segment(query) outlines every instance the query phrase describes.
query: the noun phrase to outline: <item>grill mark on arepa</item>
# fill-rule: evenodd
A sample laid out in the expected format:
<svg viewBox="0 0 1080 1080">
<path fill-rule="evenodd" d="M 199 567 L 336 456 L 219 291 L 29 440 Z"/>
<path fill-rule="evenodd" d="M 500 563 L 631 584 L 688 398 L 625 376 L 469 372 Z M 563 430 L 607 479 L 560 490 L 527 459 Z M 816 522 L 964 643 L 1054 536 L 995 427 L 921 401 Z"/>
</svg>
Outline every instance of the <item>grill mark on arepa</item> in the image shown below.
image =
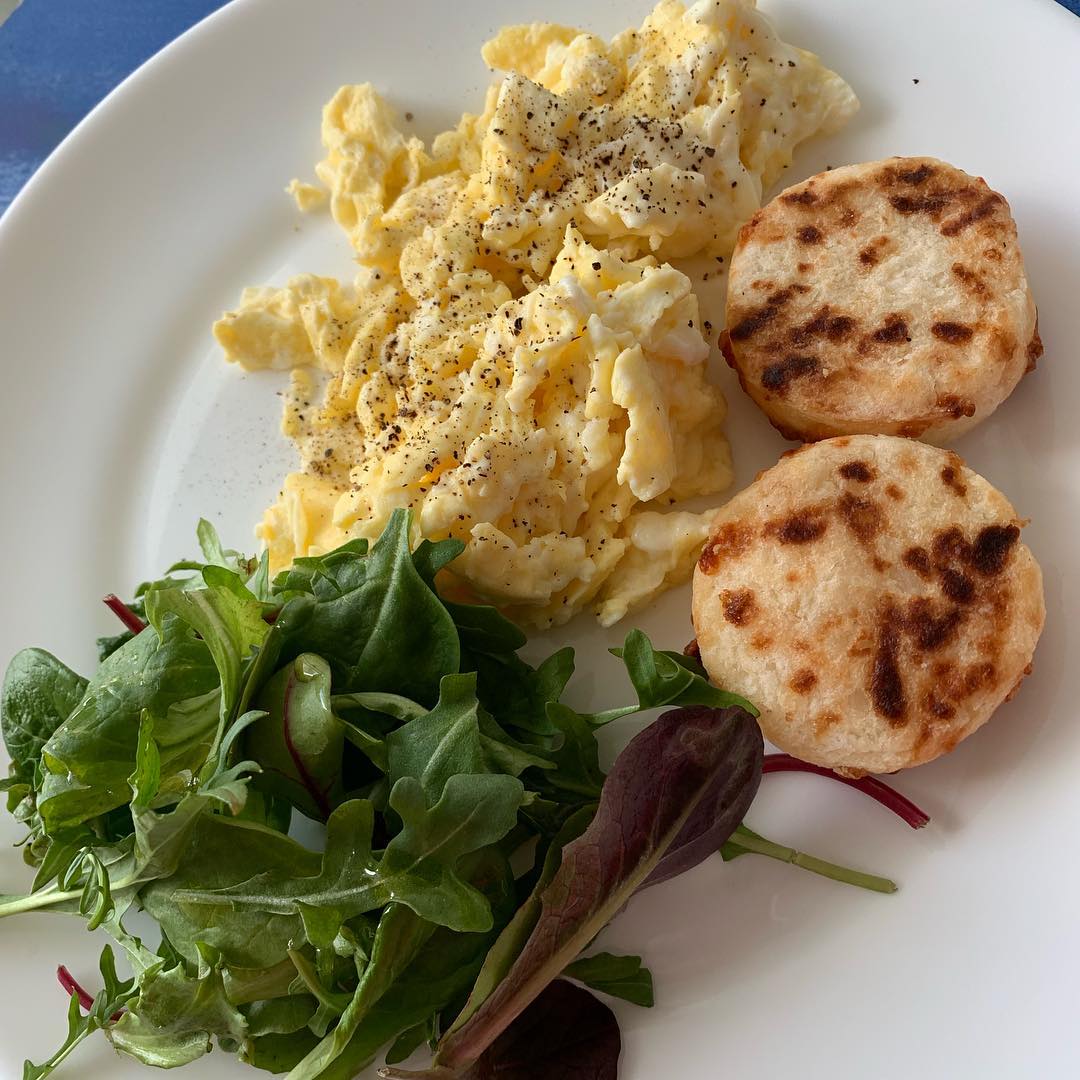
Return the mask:
<svg viewBox="0 0 1080 1080">
<path fill-rule="evenodd" d="M 944 394 L 937 397 L 937 407 L 952 418 L 957 420 L 961 417 L 970 417 L 974 415 L 976 410 L 975 404 L 954 394 Z"/>
<path fill-rule="evenodd" d="M 943 321 L 932 324 L 931 333 L 937 338 L 950 344 L 963 344 L 970 340 L 974 332 L 971 327 L 961 323 L 950 321 Z"/>
<path fill-rule="evenodd" d="M 889 201 L 890 205 L 901 214 L 908 215 L 919 213 L 926 213 L 932 216 L 939 215 L 951 201 L 951 196 L 946 194 L 931 194 L 918 196 L 898 195 L 890 196 Z"/>
<path fill-rule="evenodd" d="M 811 670 L 806 667 L 795 672 L 789 683 L 790 688 L 795 692 L 801 694 L 807 694 L 816 684 L 818 680 L 816 674 Z"/>
<path fill-rule="evenodd" d="M 761 383 L 763 388 L 781 396 L 785 394 L 791 381 L 817 374 L 821 368 L 816 357 L 807 355 L 791 355 L 780 361 L 766 366 L 762 372 Z"/>
<path fill-rule="evenodd" d="M 806 207 L 814 205 L 818 202 L 818 198 L 814 191 L 809 188 L 803 189 L 805 190 L 786 193 L 780 197 L 782 201 L 794 205 Z"/>
<path fill-rule="evenodd" d="M 941 573 L 941 590 L 946 597 L 957 604 L 970 604 L 975 596 L 975 586 L 971 579 L 959 571 L 947 567 Z"/>
<path fill-rule="evenodd" d="M 774 293 L 767 299 L 765 304 L 747 314 L 729 330 L 729 335 L 732 340 L 739 341 L 748 339 L 777 317 L 783 306 L 789 302 L 796 293 L 806 293 L 809 287 L 796 283 Z"/>
<path fill-rule="evenodd" d="M 913 546 L 905 551 L 902 556 L 902 561 L 904 565 L 911 569 L 921 577 L 927 579 L 931 576 L 932 566 L 929 554 L 922 546 Z"/>
<path fill-rule="evenodd" d="M 812 245 L 820 243 L 823 238 L 823 234 L 820 229 L 813 225 L 806 225 L 797 230 L 796 236 L 799 242 L 805 245 Z"/>
<path fill-rule="evenodd" d="M 837 343 L 844 340 L 857 325 L 857 320 L 848 314 L 833 314 L 830 305 L 823 305 L 807 323 L 789 330 L 788 339 L 794 345 L 803 346 L 816 339 L 825 338 L 832 342 Z"/>
<path fill-rule="evenodd" d="M 948 237 L 954 237 L 971 225 L 994 214 L 997 209 L 1006 202 L 999 194 L 990 191 L 974 206 L 957 217 L 943 223 L 940 228 L 941 235 Z"/>
<path fill-rule="evenodd" d="M 899 616 L 894 606 L 886 604 L 879 618 L 877 644 L 871 667 L 870 684 L 870 695 L 875 711 L 895 727 L 903 726 L 907 721 L 907 702 L 897 661 L 900 647 Z"/>
</svg>

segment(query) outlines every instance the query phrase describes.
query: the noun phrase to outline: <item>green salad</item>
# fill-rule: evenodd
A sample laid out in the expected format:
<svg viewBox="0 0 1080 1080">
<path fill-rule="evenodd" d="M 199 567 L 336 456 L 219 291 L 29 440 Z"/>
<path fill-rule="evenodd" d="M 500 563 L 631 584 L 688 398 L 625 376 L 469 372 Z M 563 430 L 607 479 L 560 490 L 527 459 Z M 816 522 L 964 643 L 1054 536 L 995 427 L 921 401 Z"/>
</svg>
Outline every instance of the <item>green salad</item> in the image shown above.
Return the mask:
<svg viewBox="0 0 1080 1080">
<path fill-rule="evenodd" d="M 753 850 L 882 891 L 892 883 L 818 862 L 757 836 L 741 825 L 762 775 L 763 747 L 752 704 L 709 684 L 695 659 L 655 649 L 643 633 L 632 630 L 610 664 L 625 667 L 630 703 L 588 715 L 560 701 L 575 668 L 572 649 L 560 649 L 534 669 L 517 655 L 525 636 L 492 607 L 450 602 L 436 588 L 436 576 L 462 549 L 457 541 L 424 542 L 410 551 L 410 517 L 399 510 L 374 545 L 359 540 L 270 578 L 267 563 L 224 549 L 206 521 L 198 528 L 203 560 L 180 562 L 126 605 L 110 600 L 129 630 L 100 643 L 101 665 L 88 681 L 43 650 L 27 649 L 12 659 L 3 684 L 2 732 L 12 762 L 5 786 L 9 811 L 25 826 L 24 857 L 37 872 L 27 894 L 0 894 L 0 917 L 36 910 L 73 914 L 110 940 L 100 956 L 100 984 L 92 994 L 59 969 L 69 997 L 67 1038 L 48 1062 L 24 1065 L 24 1080 L 48 1076 L 89 1033 L 100 1029 L 116 1050 L 159 1068 L 186 1065 L 218 1046 L 256 1067 L 298 1080 L 344 1080 L 381 1058 L 384 1076 L 615 1078 L 621 1041 L 614 1013 L 592 990 L 646 1007 L 653 1003 L 652 978 L 639 957 L 611 955 L 592 946 L 597 934 L 637 890 L 662 882 L 721 850 L 726 859 Z M 630 741 L 606 776 L 599 766 L 595 729 L 633 712 L 674 706 Z M 427 1044 L 431 1068 L 409 1073 L 396 1066 Z M 304 818 L 326 827 L 296 830 Z"/>
</svg>

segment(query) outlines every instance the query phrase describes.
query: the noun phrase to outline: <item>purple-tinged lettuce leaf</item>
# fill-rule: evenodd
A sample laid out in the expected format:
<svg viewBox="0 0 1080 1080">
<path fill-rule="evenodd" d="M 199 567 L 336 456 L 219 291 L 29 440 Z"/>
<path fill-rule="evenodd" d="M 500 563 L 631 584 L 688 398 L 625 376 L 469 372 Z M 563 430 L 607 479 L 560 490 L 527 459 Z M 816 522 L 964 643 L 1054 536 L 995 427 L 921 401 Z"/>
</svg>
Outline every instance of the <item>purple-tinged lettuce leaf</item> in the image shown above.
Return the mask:
<svg viewBox="0 0 1080 1080">
<path fill-rule="evenodd" d="M 492 1080 L 502 1077 L 518 1080 L 617 1080 L 621 1038 L 616 1018 L 609 1008 L 586 990 L 561 979 L 550 983 L 520 1016 L 494 1040 L 478 1059 L 460 1073 L 438 1067 L 426 1075 L 432 1078 L 455 1077 L 459 1080 Z M 379 1073 L 384 1078 L 413 1077 L 417 1074 L 385 1067 Z"/>
<path fill-rule="evenodd" d="M 559 869 L 541 895 L 541 911 L 530 936 L 501 981 L 464 1024 L 448 1032 L 437 1048 L 432 1077 L 467 1070 L 563 971 L 654 872 L 674 842 L 681 841 L 686 851 L 675 855 L 682 870 L 704 857 L 703 836 L 720 845 L 728 835 L 695 815 L 703 800 L 713 815 L 732 831 L 751 801 L 760 779 L 762 739 L 754 717 L 740 708 L 716 710 L 701 706 L 670 711 L 637 735 L 619 755 L 604 784 L 597 813 L 586 831 L 564 848 Z M 691 836 L 684 832 L 688 822 L 695 823 Z"/>
</svg>

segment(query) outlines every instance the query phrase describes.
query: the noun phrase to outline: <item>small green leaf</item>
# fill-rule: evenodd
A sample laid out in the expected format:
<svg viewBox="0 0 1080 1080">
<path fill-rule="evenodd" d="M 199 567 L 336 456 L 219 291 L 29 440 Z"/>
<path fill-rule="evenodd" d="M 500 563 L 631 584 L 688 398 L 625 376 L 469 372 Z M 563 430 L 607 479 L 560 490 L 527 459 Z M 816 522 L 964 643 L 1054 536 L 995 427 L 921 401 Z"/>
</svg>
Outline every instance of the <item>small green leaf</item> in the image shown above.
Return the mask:
<svg viewBox="0 0 1080 1080">
<path fill-rule="evenodd" d="M 563 970 L 563 976 L 577 980 L 593 989 L 644 1007 L 652 1007 L 654 1003 L 652 976 L 648 969 L 644 967 L 639 956 L 622 956 L 601 952 L 588 957 L 578 958 Z"/>
<path fill-rule="evenodd" d="M 88 683 L 50 654 L 41 649 L 25 649 L 14 656 L 7 668 L 0 697 L 0 729 L 9 754 L 17 768 L 27 767 L 37 759 L 45 742 L 68 717 L 85 694 Z"/>
</svg>

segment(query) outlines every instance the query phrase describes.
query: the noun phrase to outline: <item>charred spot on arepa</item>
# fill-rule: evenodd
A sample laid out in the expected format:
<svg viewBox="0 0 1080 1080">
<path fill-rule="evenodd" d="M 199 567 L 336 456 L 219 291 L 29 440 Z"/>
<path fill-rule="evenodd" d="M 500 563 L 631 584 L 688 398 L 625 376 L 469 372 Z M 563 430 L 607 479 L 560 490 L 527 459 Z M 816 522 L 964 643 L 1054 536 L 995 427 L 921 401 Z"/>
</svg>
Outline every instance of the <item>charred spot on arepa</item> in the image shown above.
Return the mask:
<svg viewBox="0 0 1080 1080">
<path fill-rule="evenodd" d="M 753 591 L 748 589 L 738 589 L 734 590 L 723 590 L 720 595 L 725 619 L 730 623 L 737 626 L 745 626 L 753 619 L 756 612 L 756 603 Z"/>
<path fill-rule="evenodd" d="M 864 546 L 870 546 L 886 525 L 887 519 L 880 505 L 871 498 L 857 496 L 846 490 L 838 500 L 837 507 L 841 518 L 852 535 Z"/>
<path fill-rule="evenodd" d="M 753 531 L 745 522 L 724 522 L 707 540 L 699 557 L 697 566 L 705 574 L 714 574 L 723 562 L 740 556 L 748 550 L 753 539 Z"/>
<path fill-rule="evenodd" d="M 873 481 L 876 476 L 876 470 L 865 461 L 861 460 L 852 460 L 841 465 L 838 470 L 840 476 L 846 479 L 865 484 Z"/>
<path fill-rule="evenodd" d="M 907 722 L 907 700 L 898 662 L 900 643 L 900 622 L 897 610 L 891 602 L 886 602 L 879 617 L 877 646 L 872 660 L 869 683 L 869 691 L 875 712 L 894 726 L 900 726 Z"/>
<path fill-rule="evenodd" d="M 957 496 L 963 498 L 967 493 L 967 486 L 962 482 L 961 477 L 962 462 L 958 458 L 954 460 L 950 458 L 949 463 L 943 466 L 940 472 L 940 477 L 944 485 L 950 489 Z"/>
<path fill-rule="evenodd" d="M 891 343 L 910 342 L 911 338 L 908 324 L 904 316 L 900 314 L 891 314 L 885 318 L 884 322 L 869 335 L 873 341 L 881 343 Z"/>
<path fill-rule="evenodd" d="M 808 507 L 796 511 L 783 518 L 773 520 L 765 524 L 763 532 L 764 536 L 773 538 L 783 545 L 799 545 L 808 544 L 820 539 L 825 533 L 828 526 L 828 519 L 820 508 Z"/>
</svg>

